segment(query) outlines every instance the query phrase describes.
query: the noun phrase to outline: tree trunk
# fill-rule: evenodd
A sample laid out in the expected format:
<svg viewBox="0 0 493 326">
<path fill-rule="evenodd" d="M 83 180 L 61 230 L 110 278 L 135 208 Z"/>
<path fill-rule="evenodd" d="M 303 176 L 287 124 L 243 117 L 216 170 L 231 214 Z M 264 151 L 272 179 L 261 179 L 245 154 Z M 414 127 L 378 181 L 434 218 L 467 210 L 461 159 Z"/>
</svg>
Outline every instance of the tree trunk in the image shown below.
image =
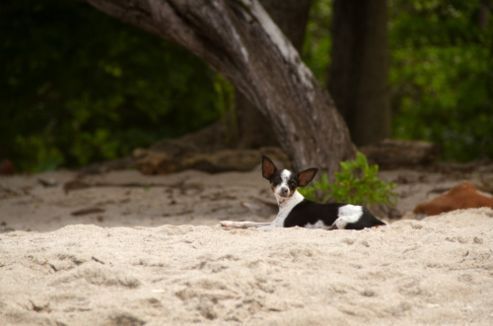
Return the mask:
<svg viewBox="0 0 493 326">
<path fill-rule="evenodd" d="M 481 0 L 479 4 L 479 6 L 477 14 L 477 23 L 480 28 L 484 30 L 488 27 L 491 14 L 491 10 L 493 9 L 493 1 L 491 0 Z"/>
<path fill-rule="evenodd" d="M 390 130 L 390 106 L 387 81 L 388 73 L 387 15 L 387 5 L 386 0 L 361 1 L 355 0 L 334 0 L 333 9 L 332 44 L 333 44 L 331 65 L 329 71 L 329 89 L 339 110 L 345 119 L 350 131 L 353 141 L 358 145 L 363 145 L 375 143 L 389 136 Z"/>
<path fill-rule="evenodd" d="M 268 117 L 277 136 L 279 142 L 290 157 L 296 168 L 311 166 L 326 167 L 330 174 L 337 169 L 339 161 L 354 156 L 354 150 L 345 123 L 338 113 L 327 92 L 320 87 L 310 71 L 301 61 L 297 52 L 273 22 L 257 0 L 85 0 L 99 9 L 113 16 L 182 45 L 207 62 L 226 77 L 254 104 Z"/>
<path fill-rule="evenodd" d="M 238 146 L 244 148 L 257 148 L 263 146 L 278 145 L 274 132 L 271 127 L 272 123 L 240 92 L 237 90 L 235 99 L 238 129 Z M 302 48 L 307 21 L 312 0 L 260 0 L 261 4 L 273 20 L 298 51 Z"/>
</svg>

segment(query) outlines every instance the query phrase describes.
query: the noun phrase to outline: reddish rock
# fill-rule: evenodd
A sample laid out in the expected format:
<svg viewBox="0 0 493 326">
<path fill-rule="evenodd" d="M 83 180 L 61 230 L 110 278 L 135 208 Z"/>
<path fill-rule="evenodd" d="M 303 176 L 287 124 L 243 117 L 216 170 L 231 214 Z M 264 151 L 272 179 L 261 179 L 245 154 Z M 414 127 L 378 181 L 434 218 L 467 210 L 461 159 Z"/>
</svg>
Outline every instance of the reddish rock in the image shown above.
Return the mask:
<svg viewBox="0 0 493 326">
<path fill-rule="evenodd" d="M 7 159 L 0 162 L 0 175 L 10 175 L 15 173 L 15 169 L 14 164 L 9 160 Z"/>
<path fill-rule="evenodd" d="M 475 185 L 469 182 L 464 182 L 454 187 L 445 193 L 427 202 L 417 205 L 413 211 L 417 214 L 434 215 L 458 209 L 488 207 L 493 208 L 493 196 L 485 193 L 477 189 Z"/>
</svg>

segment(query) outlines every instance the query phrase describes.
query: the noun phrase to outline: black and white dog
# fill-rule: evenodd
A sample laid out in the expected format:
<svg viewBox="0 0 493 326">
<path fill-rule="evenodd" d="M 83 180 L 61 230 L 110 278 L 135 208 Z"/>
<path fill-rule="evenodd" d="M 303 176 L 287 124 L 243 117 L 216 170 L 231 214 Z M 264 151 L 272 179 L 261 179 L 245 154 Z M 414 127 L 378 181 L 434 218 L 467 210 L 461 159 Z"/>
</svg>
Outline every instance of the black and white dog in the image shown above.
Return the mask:
<svg viewBox="0 0 493 326">
<path fill-rule="evenodd" d="M 280 171 L 268 157 L 262 156 L 262 176 L 269 181 L 279 207 L 279 211 L 275 219 L 270 223 L 223 221 L 220 224 L 225 227 L 243 228 L 252 227 L 260 227 L 264 228 L 277 227 L 293 227 L 295 226 L 309 228 L 340 229 L 352 229 L 359 230 L 364 228 L 376 226 L 385 224 L 369 212 L 365 207 L 357 205 L 334 203 L 322 204 L 313 202 L 304 198 L 302 194 L 297 191 L 297 187 L 302 187 L 308 185 L 313 179 L 319 169 L 313 168 L 307 169 L 297 173 L 284 169 Z"/>
</svg>

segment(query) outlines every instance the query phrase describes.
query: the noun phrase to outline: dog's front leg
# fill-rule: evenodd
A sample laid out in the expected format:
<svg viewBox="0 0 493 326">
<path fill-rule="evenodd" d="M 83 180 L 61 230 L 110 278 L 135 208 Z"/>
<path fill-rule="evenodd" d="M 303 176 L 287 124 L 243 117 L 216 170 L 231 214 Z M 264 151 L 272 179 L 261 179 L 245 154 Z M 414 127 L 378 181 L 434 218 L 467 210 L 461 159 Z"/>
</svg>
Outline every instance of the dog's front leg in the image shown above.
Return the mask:
<svg viewBox="0 0 493 326">
<path fill-rule="evenodd" d="M 263 228 L 268 227 L 272 224 L 269 222 L 264 222 L 244 221 L 230 221 L 226 220 L 224 221 L 220 221 L 220 225 L 224 228 L 230 229 L 231 228 L 238 228 L 242 229 L 251 228 Z"/>
</svg>

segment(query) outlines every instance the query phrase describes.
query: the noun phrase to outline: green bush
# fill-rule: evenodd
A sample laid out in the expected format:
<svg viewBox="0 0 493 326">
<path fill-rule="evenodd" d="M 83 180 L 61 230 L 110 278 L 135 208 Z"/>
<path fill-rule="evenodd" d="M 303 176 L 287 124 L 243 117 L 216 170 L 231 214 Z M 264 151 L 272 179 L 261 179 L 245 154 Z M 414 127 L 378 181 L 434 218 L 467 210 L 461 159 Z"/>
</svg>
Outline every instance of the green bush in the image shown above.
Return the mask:
<svg viewBox="0 0 493 326">
<path fill-rule="evenodd" d="M 323 173 L 318 180 L 299 191 L 307 198 L 312 200 L 324 202 L 331 201 L 363 205 L 375 204 L 394 205 L 397 198 L 394 190 L 395 184 L 381 180 L 378 175 L 378 165 L 373 165 L 369 164 L 366 158 L 362 153 L 358 153 L 355 160 L 340 162 L 340 171 L 336 173 L 334 182 L 330 183 L 327 173 Z"/>
</svg>

